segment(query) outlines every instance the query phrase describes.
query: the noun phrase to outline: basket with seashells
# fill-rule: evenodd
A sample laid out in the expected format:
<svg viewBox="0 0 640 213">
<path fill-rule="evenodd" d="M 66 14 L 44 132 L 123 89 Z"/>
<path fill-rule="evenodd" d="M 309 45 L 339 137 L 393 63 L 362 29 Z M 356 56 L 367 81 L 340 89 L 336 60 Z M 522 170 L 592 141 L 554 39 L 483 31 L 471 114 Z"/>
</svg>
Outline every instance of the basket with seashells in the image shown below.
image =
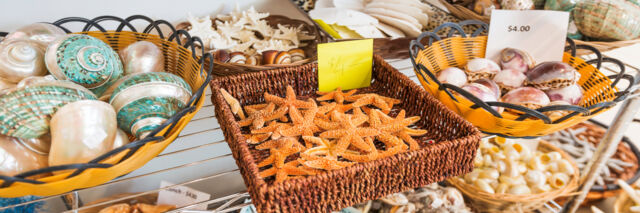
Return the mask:
<svg viewBox="0 0 640 213">
<path fill-rule="evenodd" d="M 447 182 L 462 192 L 467 198 L 472 208 L 480 212 L 532 212 L 543 207 L 546 202 L 569 194 L 577 188 L 579 176 L 578 169 L 576 165 L 569 156 L 560 149 L 544 141 L 523 141 L 526 139 L 508 139 L 495 137 L 488 139 L 483 139 L 474 161 L 474 169 L 471 173 L 458 177 L 448 179 Z"/>
<path fill-rule="evenodd" d="M 164 39 L 165 32 L 160 30 L 163 20 L 155 21 L 143 16 L 133 16 L 125 20 L 111 16 L 102 16 L 92 20 L 80 18 L 67 18 L 51 23 L 37 23 L 25 26 L 7 35 L 0 44 L 0 83 L 0 153 L 3 160 L 0 164 L 0 197 L 16 197 L 28 195 L 48 196 L 101 184 L 139 168 L 158 154 L 173 141 L 188 122 L 204 103 L 203 92 L 210 78 L 210 72 L 205 72 L 198 58 L 193 54 L 195 37 L 185 47 L 175 37 Z M 130 21 L 143 20 L 150 22 L 144 33 L 137 33 Z M 117 30 L 108 31 L 99 24 L 104 21 L 115 21 L 121 24 Z M 69 23 L 85 23 L 84 30 L 73 34 L 65 25 Z M 188 36 L 183 30 L 170 33 Z M 210 53 L 203 56 L 211 59 Z"/>
<path fill-rule="evenodd" d="M 301 20 L 293 19 L 280 15 L 272 15 L 266 12 L 258 12 L 253 6 L 243 11 L 236 6 L 235 10 L 228 14 L 221 14 L 214 17 L 207 16 L 203 17 L 194 17 L 189 14 L 188 21 L 177 25 L 177 29 L 187 30 L 192 35 L 203 39 L 202 49 L 213 54 L 215 65 L 213 74 L 217 76 L 223 76 L 303 64 L 314 61 L 316 57 L 316 44 L 326 42 L 326 37 L 319 33 L 313 24 Z"/>
<path fill-rule="evenodd" d="M 633 77 L 624 73 L 624 66 L 619 60 L 603 57 L 596 48 L 582 45 L 575 45 L 571 39 L 566 40 L 571 44 L 566 48 L 569 52 L 565 52 L 562 61 L 549 61 L 536 64 L 535 60 L 524 51 L 511 48 L 503 49 L 497 62 L 484 58 L 487 36 L 466 36 L 457 24 L 449 23 L 442 26 L 455 28 L 464 36 L 441 39 L 432 32 L 425 32 L 412 43 L 410 48 L 414 70 L 423 86 L 449 108 L 461 115 L 478 127 L 483 132 L 504 137 L 538 137 L 572 126 L 608 109 L 625 98 L 629 92 L 629 86 L 623 91 L 619 91 L 616 87 L 623 79 L 633 83 Z M 621 73 L 607 77 L 598 70 L 604 63 L 610 63 L 620 68 Z M 592 50 L 599 58 L 588 61 L 575 57 L 576 49 Z M 424 38 L 429 38 L 428 46 L 421 43 Z"/>
</svg>

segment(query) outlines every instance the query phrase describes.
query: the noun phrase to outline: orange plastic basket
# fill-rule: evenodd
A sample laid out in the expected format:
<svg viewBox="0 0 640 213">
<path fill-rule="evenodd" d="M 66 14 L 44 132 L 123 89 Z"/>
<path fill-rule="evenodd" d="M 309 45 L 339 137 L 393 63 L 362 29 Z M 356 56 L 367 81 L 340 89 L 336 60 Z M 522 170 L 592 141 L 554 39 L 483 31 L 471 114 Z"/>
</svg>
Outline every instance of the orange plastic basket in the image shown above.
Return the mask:
<svg viewBox="0 0 640 213">
<path fill-rule="evenodd" d="M 137 41 L 142 40 L 152 42 L 161 48 L 165 57 L 165 71 L 181 76 L 192 88 L 193 95 L 187 106 L 169 119 L 144 139 L 135 141 L 104 154 L 87 163 L 55 166 L 26 172 L 13 176 L 0 176 L 0 197 L 19 197 L 28 195 L 45 196 L 56 195 L 75 190 L 99 185 L 126 174 L 142 166 L 162 152 L 170 143 L 174 141 L 187 124 L 203 105 L 205 100 L 204 91 L 210 80 L 212 64 L 208 65 L 209 69 L 205 72 L 202 59 L 195 55 L 195 42 L 201 42 L 198 37 L 191 38 L 186 31 L 177 31 L 167 22 L 163 20 L 153 20 L 147 17 L 137 15 L 124 19 L 111 16 L 102 16 L 91 20 L 82 18 L 66 18 L 52 23 L 69 33 L 73 33 L 61 25 L 68 23 L 75 24 L 85 24 L 83 30 L 77 33 L 90 35 L 104 41 L 117 51 Z M 132 26 L 131 21 L 146 20 L 149 24 L 141 34 Z M 107 31 L 100 23 L 105 21 L 117 22 L 119 26 L 115 31 Z M 169 28 L 170 35 L 167 39 L 161 29 Z M 187 42 L 182 45 L 179 36 L 187 37 Z M 40 178 L 35 178 L 52 172 L 56 174 Z M 202 57 L 212 59 L 211 55 L 207 53 Z M 157 35 L 149 34 L 155 28 Z M 95 28 L 100 31 L 90 31 Z M 129 31 L 122 31 L 127 27 Z"/>
<path fill-rule="evenodd" d="M 603 57 L 597 49 L 586 45 L 576 45 L 571 39 L 566 40 L 569 44 L 562 60 L 575 68 L 582 75 L 578 82 L 584 93 L 584 98 L 578 106 L 568 105 L 558 105 L 543 107 L 536 110 L 502 102 L 484 102 L 459 87 L 449 84 L 439 82 L 436 78 L 437 74 L 442 70 L 449 67 L 462 67 L 471 59 L 484 57 L 487 41 L 487 36 L 477 36 L 478 32 L 468 37 L 459 25 L 454 23 L 445 23 L 432 32 L 424 32 L 415 40 L 411 42 L 410 49 L 411 59 L 416 73 L 423 87 L 449 108 L 472 123 L 485 133 L 506 137 L 530 138 L 542 136 L 569 127 L 586 120 L 610 108 L 627 97 L 629 88 L 624 91 L 620 91 L 615 87 L 622 78 L 633 83 L 633 77 L 624 73 L 624 66 L 619 60 Z M 603 63 L 613 63 L 619 67 L 621 73 L 611 76 L 605 76 L 599 70 Z M 584 49 L 594 52 L 598 58 L 588 61 L 575 57 L 576 49 Z M 570 111 L 567 115 L 562 116 L 550 117 L 543 113 L 553 111 Z M 446 28 L 451 28 L 448 38 L 442 39 L 435 33 Z M 498 113 L 492 106 L 507 108 L 511 110 Z M 483 23 L 480 29 L 487 30 L 488 26 Z M 424 42 L 428 42 L 425 46 Z"/>
</svg>

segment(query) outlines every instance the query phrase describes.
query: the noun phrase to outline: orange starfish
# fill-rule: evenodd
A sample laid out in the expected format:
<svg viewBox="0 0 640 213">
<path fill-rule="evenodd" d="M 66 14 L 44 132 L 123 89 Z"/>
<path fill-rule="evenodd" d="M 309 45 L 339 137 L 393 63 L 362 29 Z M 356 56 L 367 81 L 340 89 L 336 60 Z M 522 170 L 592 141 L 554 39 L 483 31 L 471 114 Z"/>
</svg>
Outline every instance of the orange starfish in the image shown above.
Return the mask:
<svg viewBox="0 0 640 213">
<path fill-rule="evenodd" d="M 269 94 L 269 93 L 265 92 L 264 97 L 267 102 L 275 103 L 277 105 L 283 107 L 288 107 L 290 111 L 292 107 L 293 108 L 312 108 L 314 104 L 311 102 L 299 100 L 296 97 L 295 91 L 294 90 L 291 86 L 287 86 L 286 89 L 286 97 L 284 98 Z"/>
<path fill-rule="evenodd" d="M 319 127 L 315 125 L 314 120 L 316 115 L 318 111 L 318 108 L 312 99 L 313 106 L 308 111 L 304 112 L 304 116 L 294 107 L 290 109 L 290 117 L 293 122 L 293 126 L 289 128 L 285 129 L 281 131 L 282 135 L 290 137 L 303 135 L 304 136 L 313 136 L 315 133 L 320 131 Z"/>
<path fill-rule="evenodd" d="M 336 159 L 332 159 L 323 157 L 315 156 L 303 153 L 300 154 L 301 158 L 297 160 L 304 165 L 311 168 L 318 169 L 331 170 L 335 170 L 343 168 L 355 164 L 352 162 L 339 161 Z"/>
<path fill-rule="evenodd" d="M 282 135 L 281 131 L 285 129 L 290 127 L 291 126 L 285 123 L 279 123 L 276 121 L 272 121 L 265 127 L 258 129 L 252 130 L 251 133 L 256 134 L 266 134 L 270 135 L 272 139 L 277 139 L 281 137 Z"/>
<path fill-rule="evenodd" d="M 373 151 L 366 154 L 361 154 L 360 152 L 349 150 L 347 150 L 343 153 L 341 153 L 341 156 L 346 159 L 351 161 L 358 162 L 367 162 L 372 161 L 377 159 L 379 154 L 377 149 L 374 149 Z M 371 146 L 376 147 L 373 143 L 373 138 L 369 137 L 366 137 L 365 140 Z"/>
<path fill-rule="evenodd" d="M 273 164 L 274 167 L 278 168 L 282 168 L 287 157 L 291 155 L 299 152 L 305 149 L 295 138 L 289 137 L 282 137 L 282 138 L 265 142 L 255 147 L 257 149 L 270 149 L 270 156 L 258 163 L 257 167 L 264 167 Z"/>
<path fill-rule="evenodd" d="M 315 99 L 319 100 L 317 101 L 322 101 L 333 100 L 340 104 L 343 104 L 344 100 L 349 97 L 356 93 L 357 91 L 358 90 L 354 89 L 344 94 L 339 86 L 335 91 L 329 92 L 322 92 L 318 91 L 317 94 L 322 96 Z"/>
<path fill-rule="evenodd" d="M 399 137 L 403 140 L 408 143 L 411 150 L 415 150 L 420 148 L 420 145 L 411 136 L 418 136 L 426 134 L 426 130 L 412 129 L 408 127 L 418 121 L 421 117 L 416 116 L 405 118 L 406 110 L 402 110 L 396 117 L 397 118 L 392 118 L 381 112 L 374 110 L 373 113 L 377 112 L 381 119 L 382 124 L 375 124 L 379 130 L 390 133 Z"/>
<path fill-rule="evenodd" d="M 375 148 L 366 143 L 363 139 L 363 137 L 377 136 L 380 133 L 377 129 L 365 127 L 357 127 L 354 123 L 351 117 L 335 112 L 334 111 L 334 115 L 341 125 L 342 129 L 329 130 L 320 134 L 320 137 L 327 138 L 339 138 L 338 145 L 340 151 L 344 151 L 351 145 L 366 152 L 372 152 Z"/>
<path fill-rule="evenodd" d="M 310 136 L 303 136 L 304 141 L 306 142 L 307 148 L 303 153 L 308 154 L 314 156 L 321 156 L 332 159 L 337 159 L 340 154 L 337 149 L 337 143 L 334 141 L 332 141 L 322 138 Z M 312 146 L 315 145 L 315 147 Z"/>
<path fill-rule="evenodd" d="M 250 134 L 244 135 L 247 139 L 247 143 L 252 144 L 257 144 L 265 141 L 272 135 L 269 133 L 267 134 Z"/>
<path fill-rule="evenodd" d="M 245 111 L 249 114 L 252 114 L 258 111 L 266 108 L 269 104 L 265 103 L 264 104 L 260 104 L 250 105 L 244 106 Z M 288 122 L 288 120 L 287 116 L 283 116 L 278 119 L 283 122 Z"/>
<path fill-rule="evenodd" d="M 296 160 L 283 164 L 282 168 L 272 167 L 268 169 L 264 170 L 259 173 L 260 177 L 264 178 L 276 175 L 275 176 L 275 183 L 283 182 L 291 177 L 289 176 L 296 176 L 313 175 L 316 173 L 313 170 L 300 167 L 300 162 Z"/>
<path fill-rule="evenodd" d="M 281 117 L 285 116 L 287 109 L 286 107 L 282 107 L 275 111 L 274 112 L 275 106 L 274 104 L 270 104 L 263 109 L 253 112 L 245 119 L 238 121 L 238 124 L 242 127 L 252 125 L 253 129 L 258 129 L 263 127 L 265 122 L 277 119 Z"/>
<path fill-rule="evenodd" d="M 317 119 L 318 118 L 328 119 L 329 117 L 328 112 L 329 114 L 332 110 L 333 111 L 337 104 L 335 102 L 329 103 L 322 102 L 321 105 L 323 106 L 318 107 L 318 111 L 316 115 Z"/>
<path fill-rule="evenodd" d="M 360 107 L 368 105 L 373 105 L 381 109 L 383 112 L 388 113 L 392 109 L 394 104 L 397 104 L 402 102 L 400 100 L 386 97 L 375 94 L 363 94 L 359 95 L 355 95 L 347 99 L 354 102 L 352 103 L 353 107 Z"/>
<path fill-rule="evenodd" d="M 332 112 L 331 120 L 329 120 L 321 118 L 314 120 L 314 123 L 319 127 L 325 130 L 332 130 L 340 128 L 341 124 L 340 124 L 339 120 L 340 119 L 333 116 L 334 115 Z M 368 121 L 369 119 L 367 115 L 362 112 L 359 108 L 355 108 L 353 109 L 354 113 L 353 115 L 346 115 L 351 118 L 352 118 L 352 121 L 355 126 L 359 126 Z"/>
</svg>

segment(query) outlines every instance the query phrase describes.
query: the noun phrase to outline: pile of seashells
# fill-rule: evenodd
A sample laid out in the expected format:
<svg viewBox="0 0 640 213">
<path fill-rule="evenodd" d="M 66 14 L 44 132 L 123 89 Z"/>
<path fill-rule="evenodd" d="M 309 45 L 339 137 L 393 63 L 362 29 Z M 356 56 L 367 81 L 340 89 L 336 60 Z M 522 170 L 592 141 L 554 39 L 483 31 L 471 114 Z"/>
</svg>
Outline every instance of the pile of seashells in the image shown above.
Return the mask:
<svg viewBox="0 0 640 213">
<path fill-rule="evenodd" d="M 485 192 L 493 194 L 509 194 L 516 195 L 535 194 L 547 192 L 565 187 L 569 182 L 574 174 L 574 168 L 571 162 L 567 159 L 563 159 L 561 153 L 557 152 L 543 152 L 529 146 L 534 143 L 527 141 L 512 140 L 508 139 L 504 140 L 499 139 L 491 141 L 487 139 L 482 139 L 478 153 L 474 161 L 474 170 L 471 172 L 459 178 L 466 183 L 472 185 Z"/>
<path fill-rule="evenodd" d="M 100 39 L 88 35 L 68 34 L 53 24 L 35 23 L 21 28 L 9 34 L 0 44 L 0 175 L 11 176 L 32 170 L 50 166 L 85 163 L 113 149 L 127 144 L 131 136 L 139 139 L 143 138 L 178 111 L 186 106 L 192 95 L 192 88 L 180 77 L 164 71 L 164 55 L 157 45 L 147 41 L 136 42 L 121 50 L 120 54 Z"/>
<path fill-rule="evenodd" d="M 447 213 L 445 212 L 466 213 L 471 212 L 469 208 L 465 206 L 464 199 L 460 191 L 453 187 L 444 187 L 437 184 L 439 183 L 433 183 L 424 187 L 400 193 L 392 194 L 376 200 L 370 201 L 340 210 L 341 213 L 371 213 L 375 212 L 402 213 L 411 213 L 415 212 L 430 213 Z"/>
<path fill-rule="evenodd" d="M 231 63 L 255 65 L 280 64 L 288 64 L 300 61 L 306 58 L 305 52 L 298 48 L 306 45 L 304 41 L 316 39 L 307 32 L 301 30 L 302 26 L 294 27 L 288 27 L 278 24 L 276 29 L 269 25 L 265 19 L 270 14 L 257 12 L 253 7 L 245 11 L 240 11 L 237 7 L 234 11 L 227 15 L 217 15 L 214 26 L 209 15 L 200 18 L 189 15 L 188 20 L 190 24 L 189 35 L 196 36 L 202 38 L 206 50 L 213 52 L 215 60 L 222 63 Z"/>
<path fill-rule="evenodd" d="M 454 67 L 447 68 L 438 73 L 437 79 L 442 83 L 447 83 L 463 89 L 485 102 L 494 102 L 499 101 L 522 106 L 532 109 L 553 105 L 579 105 L 583 98 L 583 90 L 577 83 L 581 74 L 568 64 L 557 61 L 544 62 L 537 65 L 529 54 L 521 50 L 506 47 L 501 53 L 499 64 L 489 59 L 476 58 L 469 61 L 462 69 Z M 559 113 L 556 111 L 548 116 L 560 116 L 567 112 Z M 497 111 L 502 112 L 502 108 L 494 107 Z"/>
</svg>

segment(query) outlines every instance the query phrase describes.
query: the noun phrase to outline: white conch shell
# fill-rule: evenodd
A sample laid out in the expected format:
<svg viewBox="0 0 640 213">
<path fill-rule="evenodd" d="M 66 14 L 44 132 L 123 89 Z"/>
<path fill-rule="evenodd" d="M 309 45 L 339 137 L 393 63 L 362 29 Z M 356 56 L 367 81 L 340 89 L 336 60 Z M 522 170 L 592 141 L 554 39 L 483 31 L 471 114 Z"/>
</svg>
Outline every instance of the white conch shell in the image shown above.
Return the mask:
<svg viewBox="0 0 640 213">
<path fill-rule="evenodd" d="M 540 157 L 541 162 L 543 163 L 547 163 L 559 161 L 562 157 L 562 156 L 560 153 L 556 152 L 550 152 L 548 153 L 542 154 Z"/>
<path fill-rule="evenodd" d="M 474 169 L 473 171 L 464 175 L 464 179 L 468 184 L 472 184 L 473 182 L 479 178 L 480 172 L 483 170 L 479 169 Z"/>
<path fill-rule="evenodd" d="M 536 186 L 531 187 L 532 191 L 535 193 L 540 193 L 547 192 L 552 190 L 551 186 L 548 184 L 542 184 L 544 185 Z"/>
<path fill-rule="evenodd" d="M 42 44 L 35 41 L 24 39 L 14 39 L 12 40 L 6 40 L 0 43 L 0 78 L 10 83 L 17 83 L 24 78 L 32 76 L 43 76 L 47 74 L 47 69 L 44 62 L 44 58 L 45 46 Z"/>
<path fill-rule="evenodd" d="M 487 168 L 489 169 L 485 169 L 479 173 L 479 178 L 488 179 L 498 179 L 500 175 L 500 174 L 498 170 L 494 168 Z"/>
<path fill-rule="evenodd" d="M 536 170 L 529 170 L 525 175 L 525 179 L 529 185 L 534 186 L 539 186 L 544 185 L 547 181 L 547 179 L 545 175 L 542 171 Z"/>
<path fill-rule="evenodd" d="M 473 185 L 477 187 L 481 190 L 488 193 L 493 194 L 495 193 L 495 191 L 489 184 L 485 179 L 478 179 L 473 182 Z"/>
<path fill-rule="evenodd" d="M 512 160 L 507 160 L 506 163 L 507 167 L 504 173 L 502 174 L 503 176 L 514 177 L 520 176 L 519 164 L 516 161 Z"/>
<path fill-rule="evenodd" d="M 492 165 L 494 161 L 493 162 L 493 157 L 489 154 L 485 154 L 482 159 L 483 159 L 482 163 L 485 165 Z"/>
<path fill-rule="evenodd" d="M 474 158 L 474 167 L 482 167 L 484 164 L 483 157 L 481 153 L 477 153 L 475 157 Z"/>
<path fill-rule="evenodd" d="M 569 161 L 565 159 L 562 159 L 557 162 L 558 170 L 558 172 L 560 172 L 564 173 L 568 175 L 572 175 L 574 173 L 574 169 L 572 165 Z"/>
<path fill-rule="evenodd" d="M 0 135 L 0 175 L 13 176 L 28 171 L 42 168 L 47 167 L 47 159 L 46 155 L 42 155 L 32 151 L 20 143 L 17 138 Z"/>
<path fill-rule="evenodd" d="M 509 190 L 508 191 L 509 194 L 519 195 L 526 194 L 531 194 L 531 190 L 530 189 L 527 185 L 521 184 L 517 185 L 511 186 Z"/>
<path fill-rule="evenodd" d="M 548 165 L 545 165 L 542 161 L 540 157 L 532 157 L 528 162 L 528 167 L 534 170 L 538 170 L 543 171 L 541 170 L 546 170 Z"/>
<path fill-rule="evenodd" d="M 500 183 L 496 189 L 496 193 L 499 194 L 506 194 L 509 189 L 509 184 L 505 183 Z"/>
<path fill-rule="evenodd" d="M 567 174 L 561 173 L 554 173 L 549 179 L 549 185 L 555 188 L 561 188 L 565 186 L 568 182 L 570 179 L 570 178 Z"/>
<path fill-rule="evenodd" d="M 5 38 L 5 40 L 20 39 L 29 39 L 40 42 L 46 46 L 56 39 L 58 37 L 66 34 L 61 28 L 51 24 L 45 23 L 32 23 L 34 24 L 27 25 L 20 28 L 15 31 L 8 34 Z"/>
<path fill-rule="evenodd" d="M 71 103 L 60 108 L 53 116 L 51 120 L 51 135 L 52 139 L 51 150 L 49 156 L 49 165 L 61 165 L 77 163 L 85 163 L 109 151 L 113 148 L 113 143 L 116 136 L 117 128 L 116 113 L 112 106 L 104 102 L 93 100 L 85 100 Z"/>
<path fill-rule="evenodd" d="M 164 56 L 162 51 L 154 43 L 147 41 L 139 41 L 129 45 L 124 49 L 120 53 L 124 67 L 125 75 L 146 72 L 160 72 L 164 70 Z"/>
</svg>

